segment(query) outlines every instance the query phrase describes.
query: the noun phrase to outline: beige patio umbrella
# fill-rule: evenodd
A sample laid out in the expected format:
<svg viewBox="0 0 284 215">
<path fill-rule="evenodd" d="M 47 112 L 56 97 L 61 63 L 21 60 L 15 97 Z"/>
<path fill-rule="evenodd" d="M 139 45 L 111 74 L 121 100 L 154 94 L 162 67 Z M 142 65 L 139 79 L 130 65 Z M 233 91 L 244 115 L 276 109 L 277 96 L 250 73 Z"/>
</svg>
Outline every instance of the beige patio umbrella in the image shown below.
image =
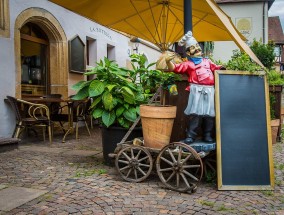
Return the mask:
<svg viewBox="0 0 284 215">
<path fill-rule="evenodd" d="M 157 46 L 163 51 L 168 49 L 172 44 L 180 39 L 184 34 L 184 0 L 96 0 L 50 0 L 50 1 L 92 20 L 100 24 L 113 29 L 124 32 L 129 34 L 151 42 Z M 199 42 L 206 41 L 235 41 L 239 48 L 247 52 L 254 61 L 261 65 L 261 63 L 243 40 L 247 40 L 240 34 L 231 21 L 231 20 L 219 7 L 213 0 L 192 0 L 192 23 L 194 36 Z"/>
</svg>

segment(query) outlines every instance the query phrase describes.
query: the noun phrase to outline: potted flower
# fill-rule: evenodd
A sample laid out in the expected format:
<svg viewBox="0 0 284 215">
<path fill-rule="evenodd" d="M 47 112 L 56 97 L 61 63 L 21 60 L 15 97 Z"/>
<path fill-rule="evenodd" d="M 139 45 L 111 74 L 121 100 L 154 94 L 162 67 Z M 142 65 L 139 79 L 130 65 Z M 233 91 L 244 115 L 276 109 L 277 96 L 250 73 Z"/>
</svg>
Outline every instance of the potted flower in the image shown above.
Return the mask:
<svg viewBox="0 0 284 215">
<path fill-rule="evenodd" d="M 133 69 L 128 69 L 118 66 L 118 64 L 106 58 L 98 63 L 95 67 L 90 69 L 85 75 L 93 75 L 94 79 L 87 81 L 80 81 L 71 88 L 77 91 L 77 93 L 73 98 L 76 99 L 83 99 L 88 97 L 92 98 L 92 103 L 90 107 L 93 117 L 98 120 L 102 127 L 102 140 L 104 157 L 106 164 L 111 164 L 111 160 L 108 158 L 108 154 L 113 152 L 117 145 L 125 135 L 129 128 L 138 117 L 140 113 L 140 105 L 147 103 L 149 99 L 161 84 L 162 80 L 167 79 L 163 76 L 171 77 L 171 74 L 165 74 L 160 71 L 150 69 L 155 63 L 146 66 L 146 57 L 143 55 L 130 55 Z M 135 133 L 134 131 L 128 139 L 128 140 L 135 139 L 133 137 L 142 136 L 141 128 Z"/>
</svg>

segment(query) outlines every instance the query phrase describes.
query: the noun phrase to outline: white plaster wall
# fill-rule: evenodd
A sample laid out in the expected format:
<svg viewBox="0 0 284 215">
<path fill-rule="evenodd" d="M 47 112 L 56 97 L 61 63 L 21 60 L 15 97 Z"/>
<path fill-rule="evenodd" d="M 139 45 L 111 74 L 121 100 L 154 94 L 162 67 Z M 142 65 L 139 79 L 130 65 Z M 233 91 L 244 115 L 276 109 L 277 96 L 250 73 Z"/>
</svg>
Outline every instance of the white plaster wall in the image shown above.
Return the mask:
<svg viewBox="0 0 284 215">
<path fill-rule="evenodd" d="M 91 55 L 94 59 L 90 60 L 90 65 L 96 65 L 94 63 L 107 56 L 107 44 L 111 45 L 115 47 L 115 59 L 120 66 L 126 66 L 129 59 L 128 55 L 129 43 L 129 38 L 119 33 L 113 31 L 76 14 L 50 2 L 46 0 L 10 0 L 10 39 L 0 37 L 0 76 L 1 74 L 0 83 L 0 117 L 1 121 L 0 126 L 0 136 L 11 136 L 12 134 L 15 123 L 14 119 L 14 115 L 4 102 L 5 95 L 15 95 L 15 70 L 14 47 L 14 25 L 16 19 L 20 13 L 29 8 L 42 8 L 54 15 L 64 30 L 68 40 L 73 38 L 74 36 L 79 35 L 82 41 L 86 42 L 87 38 L 95 39 L 95 44 L 91 47 L 97 49 L 91 51 Z M 156 61 L 160 55 L 160 52 L 149 48 L 141 44 L 139 47 L 141 51 L 145 51 L 150 62 Z M 86 78 L 81 74 L 69 73 L 68 81 L 69 87 L 68 93 L 70 95 L 74 93 L 70 87 L 79 80 Z"/>
<path fill-rule="evenodd" d="M 12 135 L 15 123 L 15 116 L 10 107 L 8 103 L 4 101 L 7 95 L 11 95 L 14 96 L 15 94 L 15 67 L 14 58 L 10 57 L 14 55 L 14 48 L 13 44 L 9 38 L 0 38 L 0 94 L 0 117 L 1 121 L 0 126 L 0 136 L 4 136 L 4 137 Z"/>
<path fill-rule="evenodd" d="M 236 18 L 243 18 L 252 17 L 252 30 L 251 34 L 247 37 L 249 45 L 252 42 L 254 38 L 257 40 L 263 39 L 263 30 L 265 34 L 264 41 L 266 44 L 268 40 L 268 18 L 267 3 L 259 2 L 246 3 L 248 2 L 244 3 L 220 4 L 219 3 L 220 8 L 229 16 L 231 17 L 233 23 L 236 25 Z M 213 58 L 216 60 L 220 60 L 223 62 L 227 62 L 231 57 L 234 49 L 239 49 L 235 42 L 229 42 L 215 42 L 215 46 L 213 54 Z M 265 4 L 266 11 L 264 15 L 264 30 L 263 27 L 263 4 Z"/>
</svg>

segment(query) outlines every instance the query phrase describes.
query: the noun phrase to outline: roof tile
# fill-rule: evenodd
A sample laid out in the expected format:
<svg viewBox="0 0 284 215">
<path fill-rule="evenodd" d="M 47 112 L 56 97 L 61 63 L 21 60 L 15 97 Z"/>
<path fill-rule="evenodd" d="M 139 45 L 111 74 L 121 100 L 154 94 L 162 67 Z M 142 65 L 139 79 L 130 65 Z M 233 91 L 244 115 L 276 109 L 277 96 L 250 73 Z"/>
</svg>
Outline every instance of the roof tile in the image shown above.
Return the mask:
<svg viewBox="0 0 284 215">
<path fill-rule="evenodd" d="M 275 16 L 273 17 L 269 17 L 268 20 L 268 38 L 269 40 L 273 40 L 275 43 L 279 43 L 284 44 L 284 38 L 283 31 L 279 17 L 280 16 Z"/>
</svg>

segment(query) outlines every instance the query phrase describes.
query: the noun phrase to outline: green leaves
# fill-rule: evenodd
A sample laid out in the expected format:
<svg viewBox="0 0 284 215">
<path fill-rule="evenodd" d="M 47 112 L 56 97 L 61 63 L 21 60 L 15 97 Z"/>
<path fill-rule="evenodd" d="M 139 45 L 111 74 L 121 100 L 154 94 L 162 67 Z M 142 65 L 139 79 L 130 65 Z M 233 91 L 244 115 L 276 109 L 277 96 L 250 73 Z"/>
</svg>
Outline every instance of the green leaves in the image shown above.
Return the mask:
<svg viewBox="0 0 284 215">
<path fill-rule="evenodd" d="M 234 53 L 231 60 L 229 60 L 225 67 L 226 67 L 227 70 L 233 70 L 246 71 L 253 72 L 260 71 L 261 69 L 261 67 L 251 60 L 249 56 L 245 53 L 238 50 L 234 50 L 233 53 Z"/>
<path fill-rule="evenodd" d="M 139 115 L 140 110 L 139 108 L 140 104 L 145 104 L 151 95 L 156 92 L 159 86 L 176 81 L 175 76 L 168 72 L 162 72 L 158 70 L 149 69 L 156 64 L 156 62 L 149 64 L 147 63 L 147 59 L 145 55 L 137 54 L 130 55 L 132 67 L 134 68 L 130 69 L 121 67 L 116 63 L 106 58 L 97 62 L 97 66 L 88 70 L 89 71 L 84 74 L 88 76 L 91 75 L 95 78 L 89 81 L 80 81 L 71 88 L 77 91 L 75 99 L 83 99 L 88 97 L 92 98 L 92 103 L 90 107 L 93 117 L 99 120 L 104 126 L 108 127 L 114 124 L 125 128 L 129 128 L 137 118 Z"/>
<path fill-rule="evenodd" d="M 122 115 L 125 109 L 125 107 L 121 106 L 120 107 L 119 106 L 117 110 L 116 108 L 116 116 L 119 117 Z"/>
<path fill-rule="evenodd" d="M 94 109 L 93 114 L 92 114 L 95 119 L 102 117 L 104 110 L 100 108 L 96 108 L 98 109 Z"/>
<path fill-rule="evenodd" d="M 123 116 L 128 120 L 132 122 L 135 122 L 136 118 L 137 120 L 136 110 L 135 108 L 131 108 L 127 110 L 124 112 L 123 111 Z"/>
<path fill-rule="evenodd" d="M 251 46 L 250 47 L 251 49 L 262 63 L 264 66 L 270 70 L 273 68 L 275 61 L 274 47 L 275 47 L 274 43 L 271 41 L 270 40 L 267 44 L 263 44 L 261 40 L 260 41 L 256 41 L 255 38 Z"/>
<path fill-rule="evenodd" d="M 269 85 L 284 85 L 284 79 L 281 74 L 282 73 L 275 71 L 277 70 L 271 70 L 267 72 L 268 81 Z"/>
<path fill-rule="evenodd" d="M 89 94 L 88 87 L 89 86 L 87 86 L 83 88 L 78 91 L 76 95 L 72 97 L 72 99 L 77 100 L 79 100 L 87 98 Z"/>
<path fill-rule="evenodd" d="M 107 91 L 103 94 L 102 98 L 103 104 L 106 110 L 110 110 L 108 111 L 112 110 L 115 105 L 113 97 L 111 93 Z"/>
<path fill-rule="evenodd" d="M 107 111 L 103 111 L 102 116 L 102 121 L 106 127 L 108 127 L 114 123 L 116 118 L 115 112 L 113 111 L 109 112 Z"/>
<path fill-rule="evenodd" d="M 82 85 L 83 87 L 86 81 L 82 81 L 84 80 L 80 81 L 72 86 L 71 89 L 76 90 L 76 91 L 81 89 L 82 87 Z"/>
<path fill-rule="evenodd" d="M 102 82 L 98 80 L 93 80 L 90 85 L 89 88 L 89 95 L 90 97 L 94 97 L 102 94 L 104 90 L 105 86 L 106 85 Z"/>
</svg>

